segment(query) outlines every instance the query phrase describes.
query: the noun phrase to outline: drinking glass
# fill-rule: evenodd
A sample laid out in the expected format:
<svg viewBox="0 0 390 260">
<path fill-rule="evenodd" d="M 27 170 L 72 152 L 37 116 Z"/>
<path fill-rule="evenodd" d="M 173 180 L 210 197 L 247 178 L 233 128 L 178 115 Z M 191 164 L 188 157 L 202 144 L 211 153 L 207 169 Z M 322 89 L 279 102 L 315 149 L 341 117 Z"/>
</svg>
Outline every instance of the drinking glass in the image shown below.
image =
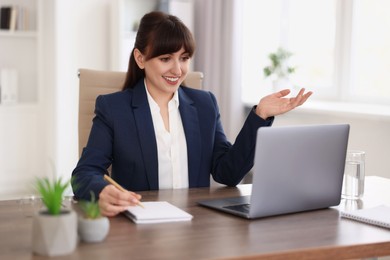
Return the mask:
<svg viewBox="0 0 390 260">
<path fill-rule="evenodd" d="M 27 217 L 31 217 L 42 208 L 42 200 L 34 194 L 30 194 L 24 196 L 19 199 L 19 208 L 22 215 L 22 216 Z"/>
<path fill-rule="evenodd" d="M 365 164 L 365 151 L 349 150 L 347 152 L 343 182 L 342 197 L 346 199 L 359 199 L 363 197 L 364 193 Z"/>
</svg>

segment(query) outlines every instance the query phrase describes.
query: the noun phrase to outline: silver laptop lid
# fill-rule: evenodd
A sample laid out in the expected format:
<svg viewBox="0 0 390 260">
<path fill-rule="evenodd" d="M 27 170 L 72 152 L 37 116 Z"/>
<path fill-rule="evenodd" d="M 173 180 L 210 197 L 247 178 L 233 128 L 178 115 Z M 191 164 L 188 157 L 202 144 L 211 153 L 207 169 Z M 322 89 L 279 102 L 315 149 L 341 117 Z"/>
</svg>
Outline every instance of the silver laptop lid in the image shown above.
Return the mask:
<svg viewBox="0 0 390 260">
<path fill-rule="evenodd" d="M 349 124 L 339 124 L 337 125 L 311 125 L 303 126 L 263 127 L 258 130 L 255 154 L 253 183 L 249 218 L 268 216 L 324 208 L 340 204 L 342 183 L 349 132 Z"/>
</svg>

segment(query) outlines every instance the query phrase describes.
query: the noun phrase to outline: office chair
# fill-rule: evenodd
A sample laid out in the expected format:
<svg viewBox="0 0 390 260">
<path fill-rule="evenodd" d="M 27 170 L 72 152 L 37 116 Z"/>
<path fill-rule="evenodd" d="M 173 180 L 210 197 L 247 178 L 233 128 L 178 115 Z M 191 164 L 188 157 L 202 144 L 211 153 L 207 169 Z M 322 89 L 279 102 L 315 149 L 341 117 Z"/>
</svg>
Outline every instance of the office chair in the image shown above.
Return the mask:
<svg viewBox="0 0 390 260">
<path fill-rule="evenodd" d="M 111 93 L 122 90 L 126 75 L 126 72 L 93 70 L 81 68 L 78 72 L 79 82 L 79 118 L 78 122 L 79 148 L 79 157 L 87 142 L 92 125 L 92 120 L 94 116 L 95 101 L 98 95 Z M 183 84 L 189 87 L 200 89 L 202 88 L 203 72 L 189 72 L 186 79 Z"/>
</svg>

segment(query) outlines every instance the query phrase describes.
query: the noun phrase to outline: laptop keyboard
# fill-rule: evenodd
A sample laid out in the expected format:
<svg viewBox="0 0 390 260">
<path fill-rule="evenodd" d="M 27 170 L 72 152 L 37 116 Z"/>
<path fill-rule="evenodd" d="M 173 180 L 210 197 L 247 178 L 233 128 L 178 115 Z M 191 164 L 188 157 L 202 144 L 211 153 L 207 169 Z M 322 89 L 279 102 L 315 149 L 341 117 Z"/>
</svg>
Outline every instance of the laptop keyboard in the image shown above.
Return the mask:
<svg viewBox="0 0 390 260">
<path fill-rule="evenodd" d="M 224 208 L 236 211 L 245 213 L 249 213 L 250 208 L 250 204 L 238 204 L 240 205 L 225 206 Z"/>
</svg>

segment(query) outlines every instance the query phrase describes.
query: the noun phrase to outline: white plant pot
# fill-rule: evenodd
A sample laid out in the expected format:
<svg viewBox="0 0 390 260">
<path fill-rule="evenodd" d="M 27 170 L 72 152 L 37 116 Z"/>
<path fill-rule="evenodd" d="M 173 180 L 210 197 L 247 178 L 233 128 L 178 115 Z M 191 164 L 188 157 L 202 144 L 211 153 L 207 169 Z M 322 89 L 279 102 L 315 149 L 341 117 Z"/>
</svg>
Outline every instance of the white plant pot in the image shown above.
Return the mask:
<svg viewBox="0 0 390 260">
<path fill-rule="evenodd" d="M 109 224 L 109 219 L 106 217 L 101 217 L 97 219 L 88 219 L 83 217 L 79 217 L 78 222 L 78 232 L 81 240 L 85 242 L 91 243 L 95 243 L 103 241 L 106 237 L 109 231 L 110 223 Z"/>
<path fill-rule="evenodd" d="M 64 211 L 59 215 L 51 215 L 46 212 L 48 211 L 42 211 L 34 215 L 33 220 L 33 229 L 32 248 L 34 253 L 47 256 L 56 256 L 69 254 L 74 251 L 78 243 L 77 230 L 77 214 L 73 211 Z"/>
</svg>

